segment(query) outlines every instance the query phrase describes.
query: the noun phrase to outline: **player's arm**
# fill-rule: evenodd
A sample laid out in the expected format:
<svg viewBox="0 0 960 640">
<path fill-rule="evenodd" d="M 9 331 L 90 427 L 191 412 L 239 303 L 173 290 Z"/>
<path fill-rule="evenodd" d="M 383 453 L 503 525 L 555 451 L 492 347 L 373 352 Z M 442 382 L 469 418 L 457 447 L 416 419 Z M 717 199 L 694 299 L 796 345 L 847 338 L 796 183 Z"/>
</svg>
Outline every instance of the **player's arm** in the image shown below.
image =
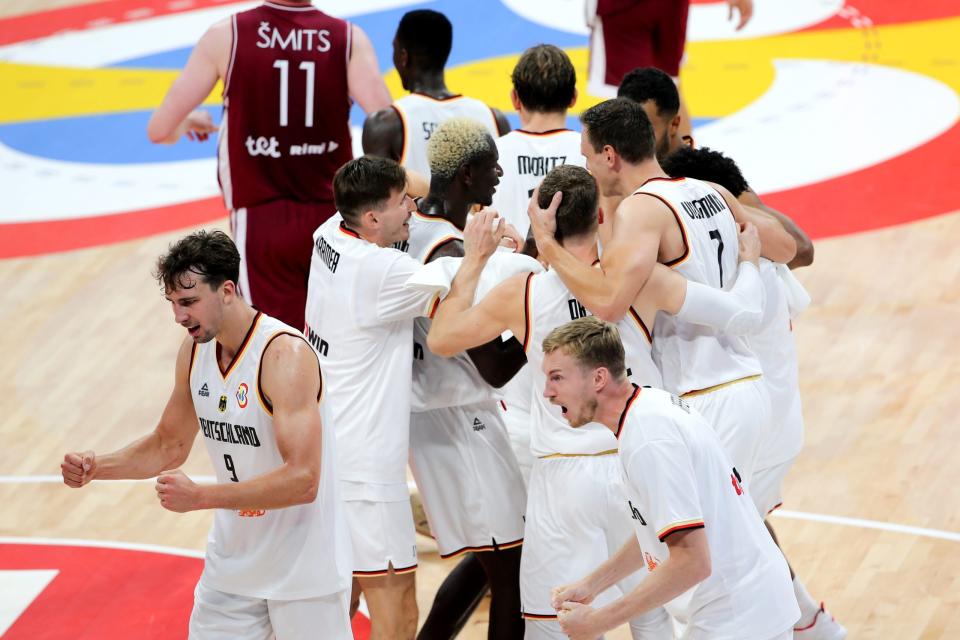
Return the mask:
<svg viewBox="0 0 960 640">
<path fill-rule="evenodd" d="M 527 363 L 526 355 L 521 344 L 516 340 L 502 341 L 500 335 L 504 329 L 484 341 L 475 342 L 464 349 L 485 382 L 495 388 L 500 388 L 510 380 Z M 464 257 L 463 243 L 454 240 L 448 242 L 435 251 L 431 261 L 440 257 Z M 487 330 L 483 332 L 489 335 L 493 331 Z M 474 296 L 476 287 L 474 282 Z"/>
<path fill-rule="evenodd" d="M 590 604 L 596 596 L 642 568 L 644 561 L 642 551 L 638 541 L 635 535 L 631 535 L 616 553 L 587 576 L 571 584 L 553 588 L 551 596 L 552 606 L 559 611 L 564 603 L 573 602 L 583 604 Z"/>
<path fill-rule="evenodd" d="M 192 139 L 204 140 L 218 130 L 207 110 L 197 110 L 214 88 L 219 78 L 225 73 L 227 61 L 232 44 L 232 22 L 228 19 L 219 22 L 208 29 L 194 48 L 183 71 L 170 88 L 160 106 L 152 115 L 147 127 L 148 138 L 154 143 L 173 144 L 186 134 Z"/>
<path fill-rule="evenodd" d="M 599 270 L 583 263 L 563 248 L 555 239 L 556 211 L 560 203 L 560 191 L 547 209 L 539 209 L 536 192 L 531 200 L 528 212 L 541 259 L 555 269 L 565 284 L 579 301 L 597 317 L 610 322 L 617 322 L 624 317 L 652 271 L 657 259 L 664 218 L 659 208 L 665 206 L 653 198 L 630 197 L 624 200 L 616 211 L 614 224 L 617 233 L 604 248 Z"/>
<path fill-rule="evenodd" d="M 365 154 L 383 157 L 399 162 L 401 158 L 404 139 L 404 133 L 403 124 L 397 111 L 390 106 L 368 116 L 364 122 L 361 141 L 363 150 Z"/>
<path fill-rule="evenodd" d="M 795 257 L 786 265 L 791 269 L 812 265 L 814 258 L 814 245 L 808 235 L 788 216 L 766 205 L 755 192 L 748 188 L 739 195 L 737 199 L 743 206 L 761 210 L 776 218 L 794 239 L 797 245 L 797 251 Z"/>
<path fill-rule="evenodd" d="M 347 71 L 348 91 L 351 98 L 358 103 L 365 113 L 370 113 L 388 108 L 392 100 L 381 74 L 375 50 L 369 38 L 359 26 L 351 23 L 351 46 Z"/>
<path fill-rule="evenodd" d="M 595 637 L 622 624 L 643 613 L 662 606 L 706 579 L 711 574 L 711 561 L 706 531 L 702 528 L 679 531 L 669 536 L 665 541 L 669 549 L 669 558 L 648 575 L 634 590 L 602 608 L 594 609 L 584 604 L 568 601 L 560 605 L 558 619 L 564 632 L 573 637 Z"/>
<path fill-rule="evenodd" d="M 61 466 L 64 483 L 71 487 L 80 487 L 95 479 L 144 479 L 153 477 L 165 470 L 178 467 L 186 461 L 198 430 L 198 423 L 189 389 L 189 373 L 193 341 L 187 338 L 182 344 L 178 353 L 175 369 L 175 381 L 173 390 L 161 417 L 153 432 L 115 452 L 98 456 L 92 451 L 67 453 Z"/>
<path fill-rule="evenodd" d="M 740 261 L 734 286 L 728 291 L 690 281 L 670 268 L 657 264 L 638 298 L 635 308 L 645 310 L 641 317 L 651 317 L 656 311 L 661 310 L 689 323 L 709 326 L 724 333 L 742 335 L 756 332 L 761 325 L 764 315 L 765 293 L 759 272 L 760 240 L 755 226 L 748 222 L 739 235 Z"/>
<path fill-rule="evenodd" d="M 473 277 L 468 266 L 462 265 L 448 295 L 439 305 L 435 313 L 428 336 L 428 346 L 432 352 L 440 356 L 449 357 L 495 339 L 509 329 L 519 341 L 525 340 L 524 293 L 528 274 L 519 274 L 512 276 L 489 291 L 477 305 L 472 306 L 477 284 L 471 281 Z"/>
<path fill-rule="evenodd" d="M 179 470 L 161 474 L 157 481 L 157 492 L 163 506 L 171 511 L 182 512 L 200 509 L 275 509 L 313 502 L 316 496 L 321 472 L 322 442 L 321 418 L 317 402 L 322 387 L 317 357 L 305 341 L 292 335 L 281 335 L 271 342 L 262 357 L 260 384 L 273 409 L 274 430 L 282 464 L 274 470 L 248 480 L 197 486 Z"/>
<path fill-rule="evenodd" d="M 793 237 L 784 227 L 777 218 L 761 210 L 750 208 L 745 208 L 727 189 L 716 183 L 707 182 L 721 194 L 738 223 L 750 222 L 757 226 L 762 245 L 762 255 L 775 262 L 787 264 L 794 259 L 797 251 L 797 244 Z"/>
</svg>

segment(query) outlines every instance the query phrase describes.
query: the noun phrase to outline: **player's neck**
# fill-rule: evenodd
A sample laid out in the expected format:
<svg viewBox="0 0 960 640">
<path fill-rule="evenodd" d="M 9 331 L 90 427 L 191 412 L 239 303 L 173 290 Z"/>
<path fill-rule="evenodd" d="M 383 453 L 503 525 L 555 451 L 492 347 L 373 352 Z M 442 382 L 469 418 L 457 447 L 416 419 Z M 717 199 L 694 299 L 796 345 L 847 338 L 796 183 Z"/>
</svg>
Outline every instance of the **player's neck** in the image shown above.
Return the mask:
<svg viewBox="0 0 960 640">
<path fill-rule="evenodd" d="M 253 308 L 243 300 L 236 298 L 233 304 L 224 310 L 224 317 L 220 332 L 215 337 L 220 346 L 220 357 L 228 363 L 232 360 L 241 347 L 250 329 L 257 314 L 257 310 Z"/>
<path fill-rule="evenodd" d="M 454 184 L 449 185 L 446 189 L 438 189 L 431 183 L 431 190 L 420 202 L 419 208 L 422 213 L 434 216 L 439 216 L 449 221 L 462 231 L 465 227 L 468 214 L 473 204 L 461 190 Z"/>
<path fill-rule="evenodd" d="M 413 93 L 420 93 L 438 99 L 443 99 L 455 95 L 446 87 L 444 72 L 431 71 L 429 72 L 420 72 L 409 80 L 409 90 Z"/>
<path fill-rule="evenodd" d="M 576 237 L 570 238 L 565 238 L 562 243 L 563 248 L 571 254 L 581 262 L 592 266 L 599 258 L 596 232 Z"/>
<path fill-rule="evenodd" d="M 628 402 L 635 391 L 634 386 L 627 377 L 620 382 L 613 383 L 603 389 L 598 396 L 598 405 L 594 420 L 605 426 L 616 434 L 619 428 L 621 418 Z"/>
<path fill-rule="evenodd" d="M 655 157 L 654 157 L 635 165 L 625 163 L 619 177 L 618 181 L 621 193 L 620 195 L 627 196 L 652 178 L 663 177 L 669 177 L 660 166 Z"/>
<path fill-rule="evenodd" d="M 539 112 L 531 111 L 521 108 L 519 112 L 519 116 L 522 130 L 531 133 L 543 133 L 555 130 L 566 128 L 566 112 Z"/>
</svg>

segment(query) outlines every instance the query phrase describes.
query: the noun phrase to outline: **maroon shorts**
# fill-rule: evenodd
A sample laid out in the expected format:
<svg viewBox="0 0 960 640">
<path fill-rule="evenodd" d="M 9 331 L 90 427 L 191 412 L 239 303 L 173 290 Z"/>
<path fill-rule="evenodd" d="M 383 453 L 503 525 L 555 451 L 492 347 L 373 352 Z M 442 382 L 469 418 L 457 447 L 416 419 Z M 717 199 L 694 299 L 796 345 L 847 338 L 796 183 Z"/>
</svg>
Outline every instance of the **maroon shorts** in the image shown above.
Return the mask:
<svg viewBox="0 0 960 640">
<path fill-rule="evenodd" d="M 626 73 L 638 67 L 657 67 L 673 77 L 678 77 L 685 46 L 689 0 L 599 0 L 597 14 L 602 22 L 604 61 L 604 84 L 618 86 Z"/>
<path fill-rule="evenodd" d="M 231 213 L 231 229 L 241 256 L 240 291 L 244 298 L 257 309 L 299 330 L 304 329 L 307 288 L 312 252 L 312 236 L 316 228 L 336 212 L 333 202 L 302 203 L 285 200 L 280 200 L 260 205 L 239 209 Z"/>
</svg>

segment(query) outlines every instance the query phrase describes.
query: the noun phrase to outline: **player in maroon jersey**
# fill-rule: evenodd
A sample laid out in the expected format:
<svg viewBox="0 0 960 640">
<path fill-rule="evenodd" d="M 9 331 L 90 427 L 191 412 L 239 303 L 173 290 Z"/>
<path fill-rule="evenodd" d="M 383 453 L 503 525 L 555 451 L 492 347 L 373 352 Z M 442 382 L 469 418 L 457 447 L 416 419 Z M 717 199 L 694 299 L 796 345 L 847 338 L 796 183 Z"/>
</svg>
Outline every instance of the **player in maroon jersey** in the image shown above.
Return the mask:
<svg viewBox="0 0 960 640">
<path fill-rule="evenodd" d="M 361 28 L 323 13 L 307 1 L 273 0 L 214 24 L 200 39 L 185 67 L 148 124 L 148 137 L 154 143 L 174 143 L 183 135 L 202 141 L 218 130 L 208 112 L 197 109 L 218 82 L 223 80 L 223 113 L 218 146 L 219 179 L 235 238 L 242 257 L 239 290 L 252 305 L 292 326 L 302 327 L 314 230 L 334 212 L 331 182 L 335 171 L 352 157 L 348 115 L 352 98 L 368 113 L 388 107 L 391 99 L 380 72 L 373 46 Z"/>
</svg>

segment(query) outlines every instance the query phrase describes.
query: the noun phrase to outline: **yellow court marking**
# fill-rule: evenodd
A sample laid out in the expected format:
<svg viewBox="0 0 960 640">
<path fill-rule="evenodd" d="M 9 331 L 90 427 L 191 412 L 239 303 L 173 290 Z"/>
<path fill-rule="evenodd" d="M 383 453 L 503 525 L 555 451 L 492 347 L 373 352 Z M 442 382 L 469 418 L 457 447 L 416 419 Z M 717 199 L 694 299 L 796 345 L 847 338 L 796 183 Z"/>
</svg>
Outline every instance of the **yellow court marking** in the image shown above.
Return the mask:
<svg viewBox="0 0 960 640">
<path fill-rule="evenodd" d="M 960 31 L 960 17 L 861 29 L 837 29 L 797 33 L 756 39 L 689 43 L 683 75 L 684 92 L 693 114 L 699 117 L 723 117 L 753 102 L 768 89 L 776 75 L 772 60 L 796 58 L 870 63 L 905 69 L 935 78 L 960 91 L 960 56 L 954 43 Z M 156 108 L 179 71 L 170 70 L 114 69 L 85 69 L 2 63 L 0 69 L 0 124 L 56 118 L 124 112 Z M 509 99 L 510 74 L 520 54 L 511 54 L 449 68 L 447 77 L 450 88 L 480 99 L 505 112 L 513 111 Z M 587 48 L 567 50 L 577 70 L 580 99 L 573 112 L 578 112 L 601 101 L 586 92 Z M 392 70 L 384 77 L 394 98 L 404 95 L 397 73 Z M 220 105 L 221 87 L 217 85 L 204 104 Z"/>
</svg>

